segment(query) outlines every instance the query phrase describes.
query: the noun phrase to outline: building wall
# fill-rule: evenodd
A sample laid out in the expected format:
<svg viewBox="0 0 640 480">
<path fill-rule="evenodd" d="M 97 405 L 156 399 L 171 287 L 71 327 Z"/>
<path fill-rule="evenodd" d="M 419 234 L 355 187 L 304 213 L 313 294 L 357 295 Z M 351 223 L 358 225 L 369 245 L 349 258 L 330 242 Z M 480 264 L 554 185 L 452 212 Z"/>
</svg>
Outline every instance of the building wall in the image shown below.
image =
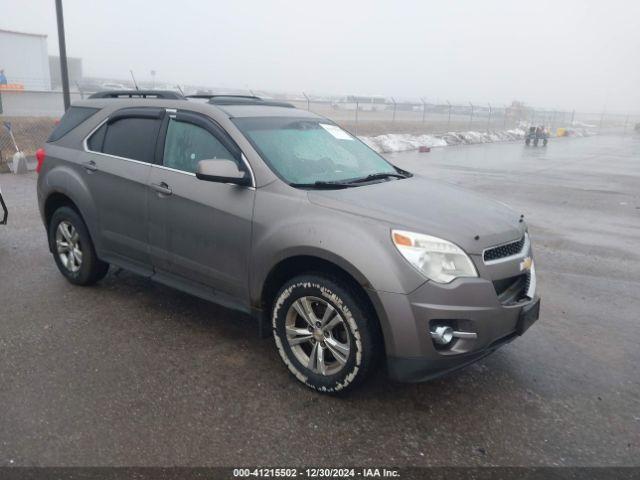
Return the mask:
<svg viewBox="0 0 640 480">
<path fill-rule="evenodd" d="M 26 90 L 51 90 L 51 84 L 47 40 L 47 35 L 29 34 L 4 30 L 0 30 L 0 69 L 4 70 L 9 83 L 15 83 L 22 84 Z"/>
<path fill-rule="evenodd" d="M 67 64 L 69 80 L 71 90 L 75 89 L 82 80 L 83 76 L 82 67 L 82 59 L 77 57 L 67 57 Z M 51 83 L 52 89 L 60 89 L 62 84 L 61 79 L 60 60 L 60 56 L 49 56 L 49 60 Z"/>
</svg>

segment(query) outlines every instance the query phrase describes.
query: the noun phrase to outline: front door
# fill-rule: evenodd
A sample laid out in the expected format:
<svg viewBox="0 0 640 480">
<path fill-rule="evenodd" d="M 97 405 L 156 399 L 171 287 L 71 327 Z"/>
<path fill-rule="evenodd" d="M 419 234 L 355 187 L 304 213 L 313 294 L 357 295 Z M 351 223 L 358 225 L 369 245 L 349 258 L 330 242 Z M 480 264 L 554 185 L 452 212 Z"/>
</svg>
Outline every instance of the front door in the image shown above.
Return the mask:
<svg viewBox="0 0 640 480">
<path fill-rule="evenodd" d="M 220 127 L 204 116 L 188 112 L 171 112 L 166 117 L 162 131 L 166 132 L 164 142 L 159 144 L 157 159 L 160 164 L 152 166 L 149 182 L 149 235 L 153 265 L 158 274 L 168 274 L 212 289 L 214 295 L 231 296 L 244 302 L 248 298 L 248 264 L 251 236 L 251 226 L 255 188 L 200 180 L 196 178 L 195 171 L 199 160 L 222 159 L 233 160 L 243 167 L 239 149 Z"/>
</svg>

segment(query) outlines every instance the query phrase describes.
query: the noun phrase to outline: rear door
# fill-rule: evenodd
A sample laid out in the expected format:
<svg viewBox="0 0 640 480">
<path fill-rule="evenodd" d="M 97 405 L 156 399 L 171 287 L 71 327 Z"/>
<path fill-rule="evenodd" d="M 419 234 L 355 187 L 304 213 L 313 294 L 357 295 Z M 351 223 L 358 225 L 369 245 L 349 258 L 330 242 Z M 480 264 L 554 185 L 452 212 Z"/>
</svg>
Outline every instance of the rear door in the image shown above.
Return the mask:
<svg viewBox="0 0 640 480">
<path fill-rule="evenodd" d="M 101 254 L 106 260 L 113 261 L 142 274 L 151 274 L 152 270 L 148 242 L 148 208 L 147 187 L 164 110 L 152 107 L 128 108 L 115 112 L 87 139 L 86 146 L 87 153 L 82 157 L 82 165 L 89 189 L 94 198 L 98 213 L 98 231 Z"/>
<path fill-rule="evenodd" d="M 242 169 L 247 169 L 239 149 L 222 128 L 203 115 L 185 111 L 170 111 L 164 120 L 156 157 L 157 164 L 152 167 L 149 183 L 149 237 L 154 267 L 159 274 L 168 274 L 207 288 L 216 296 L 229 296 L 245 301 L 248 297 L 248 263 L 255 189 L 251 187 L 205 181 L 196 178 L 195 171 L 199 160 L 219 159 L 234 160 Z"/>
</svg>

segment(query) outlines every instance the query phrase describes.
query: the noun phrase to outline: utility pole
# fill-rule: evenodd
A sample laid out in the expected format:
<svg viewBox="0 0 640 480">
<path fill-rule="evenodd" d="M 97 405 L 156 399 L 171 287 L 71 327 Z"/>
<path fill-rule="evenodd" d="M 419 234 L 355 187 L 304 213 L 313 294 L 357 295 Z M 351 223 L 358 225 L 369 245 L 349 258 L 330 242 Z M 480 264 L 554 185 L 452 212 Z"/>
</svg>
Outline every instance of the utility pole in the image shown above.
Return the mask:
<svg viewBox="0 0 640 480">
<path fill-rule="evenodd" d="M 61 74 L 61 78 L 63 93 L 63 101 L 65 112 L 70 107 L 70 97 L 67 58 L 66 49 L 63 14 L 62 0 L 55 0 L 56 7 L 57 25 L 58 30 L 59 50 Z"/>
</svg>

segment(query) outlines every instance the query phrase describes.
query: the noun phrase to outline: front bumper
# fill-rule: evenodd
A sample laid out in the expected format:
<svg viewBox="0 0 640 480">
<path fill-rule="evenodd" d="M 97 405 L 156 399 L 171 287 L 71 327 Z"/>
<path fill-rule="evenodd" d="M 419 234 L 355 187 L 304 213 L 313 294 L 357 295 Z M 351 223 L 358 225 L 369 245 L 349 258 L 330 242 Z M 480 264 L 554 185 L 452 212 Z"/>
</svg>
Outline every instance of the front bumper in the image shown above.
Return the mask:
<svg viewBox="0 0 640 480">
<path fill-rule="evenodd" d="M 491 353 L 521 334 L 538 319 L 540 299 L 534 292 L 527 292 L 532 296 L 505 303 L 498 297 L 493 281 L 485 278 L 462 278 L 445 285 L 427 282 L 409 295 L 381 292 L 377 295 L 387 320 L 383 326 L 389 376 L 398 381 L 416 382 L 428 380 L 468 365 Z M 454 330 L 475 333 L 476 338 L 457 338 L 446 348 L 437 346 L 429 334 L 435 324 L 453 325 Z M 531 269 L 531 280 L 535 286 L 535 270 Z"/>
<path fill-rule="evenodd" d="M 518 336 L 523 334 L 539 317 L 540 298 L 536 297 L 521 308 L 518 318 L 512 331 L 492 341 L 489 345 L 463 353 L 448 355 L 441 355 L 439 359 L 431 356 L 417 358 L 409 357 L 388 357 L 387 364 L 389 375 L 396 380 L 406 382 L 418 382 L 430 380 L 462 368 L 492 353 L 502 346 L 512 341 Z"/>
</svg>

